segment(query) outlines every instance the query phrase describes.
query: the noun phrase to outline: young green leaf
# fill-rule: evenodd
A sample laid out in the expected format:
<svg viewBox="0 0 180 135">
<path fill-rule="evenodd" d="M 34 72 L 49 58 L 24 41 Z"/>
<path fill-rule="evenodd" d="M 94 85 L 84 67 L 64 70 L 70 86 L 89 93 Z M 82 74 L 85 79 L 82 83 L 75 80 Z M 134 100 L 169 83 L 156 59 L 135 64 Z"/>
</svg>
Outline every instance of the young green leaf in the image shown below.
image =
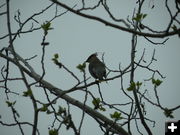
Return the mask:
<svg viewBox="0 0 180 135">
<path fill-rule="evenodd" d="M 147 15 L 148 14 L 143 14 L 142 16 L 143 20 Z"/>
<path fill-rule="evenodd" d="M 99 110 L 101 111 L 105 111 L 107 110 L 103 107 L 101 106 L 103 105 L 100 105 Z"/>
<path fill-rule="evenodd" d="M 85 72 L 86 64 L 87 63 L 85 63 L 77 65 L 77 70 L 78 68 L 81 72 Z"/>
<path fill-rule="evenodd" d="M 122 113 L 116 111 L 112 114 L 110 114 L 110 117 L 113 119 L 118 120 L 122 119 L 121 114 Z"/>
<path fill-rule="evenodd" d="M 137 14 L 135 15 L 137 16 L 132 19 L 135 20 L 139 22 L 141 20 L 142 16 L 142 14 Z"/>
<path fill-rule="evenodd" d="M 61 115 L 62 113 L 66 114 L 66 108 L 64 108 L 60 106 L 59 105 L 58 114 Z"/>
<path fill-rule="evenodd" d="M 12 102 L 6 101 L 6 102 L 9 108 L 10 107 L 12 106 Z"/>
<path fill-rule="evenodd" d="M 169 117 L 170 118 L 174 118 L 173 114 L 172 116 L 173 111 L 172 111 L 167 108 L 166 109 L 165 107 L 164 114 L 167 118 Z"/>
<path fill-rule="evenodd" d="M 56 129 L 50 129 L 49 131 L 49 135 L 58 135 L 58 130 Z"/>
<path fill-rule="evenodd" d="M 49 30 L 52 30 L 54 28 L 51 28 L 51 23 L 49 22 L 45 22 L 47 23 L 43 23 L 41 26 L 41 27 L 44 31 L 44 34 L 47 35 Z"/>
<path fill-rule="evenodd" d="M 138 81 L 136 84 L 139 88 L 142 84 L 143 83 Z"/>
<path fill-rule="evenodd" d="M 176 25 L 173 25 L 171 28 L 175 31 L 177 31 L 177 29 Z"/>
<path fill-rule="evenodd" d="M 156 85 L 154 86 L 158 86 L 163 82 L 161 80 L 157 79 L 157 80 L 153 78 L 152 79 L 152 84 Z"/>
<path fill-rule="evenodd" d="M 28 97 L 28 96 L 32 96 L 32 90 L 28 90 L 23 92 L 23 96 Z"/>
<path fill-rule="evenodd" d="M 137 16 L 132 19 L 138 22 L 142 21 L 142 19 L 143 19 L 148 15 L 146 14 L 138 13 L 135 15 Z"/>
<path fill-rule="evenodd" d="M 40 108 L 40 111 L 43 112 L 47 111 L 48 110 L 47 105 L 44 104 L 43 107 Z"/>
<path fill-rule="evenodd" d="M 135 82 L 131 82 L 129 87 L 127 89 L 128 91 L 132 91 L 136 89 L 136 83 Z"/>
<path fill-rule="evenodd" d="M 158 86 L 163 82 L 161 80 L 157 79 L 156 81 L 156 85 Z"/>
<path fill-rule="evenodd" d="M 62 62 L 61 64 L 58 60 L 59 56 L 60 55 L 56 53 L 55 55 L 54 53 L 54 58 L 53 56 L 52 60 L 56 66 L 57 65 L 60 69 L 62 66 Z"/>
<path fill-rule="evenodd" d="M 95 98 L 94 100 L 93 98 L 92 104 L 94 105 L 94 109 L 98 109 L 100 106 L 100 98 Z"/>
<path fill-rule="evenodd" d="M 57 59 L 59 58 L 59 56 L 57 52 L 55 55 L 54 53 L 54 58 Z"/>
<path fill-rule="evenodd" d="M 9 107 L 13 106 L 14 104 L 15 106 L 16 101 L 12 102 L 8 101 L 6 101 L 6 103 L 8 106 Z"/>
</svg>

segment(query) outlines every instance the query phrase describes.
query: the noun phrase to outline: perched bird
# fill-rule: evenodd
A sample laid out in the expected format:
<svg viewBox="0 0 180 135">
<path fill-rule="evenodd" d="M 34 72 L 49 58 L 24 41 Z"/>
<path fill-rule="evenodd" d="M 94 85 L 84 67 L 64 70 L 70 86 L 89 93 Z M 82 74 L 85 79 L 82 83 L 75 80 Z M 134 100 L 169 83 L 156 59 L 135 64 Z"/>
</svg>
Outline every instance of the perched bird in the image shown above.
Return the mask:
<svg viewBox="0 0 180 135">
<path fill-rule="evenodd" d="M 96 79 L 98 79 L 102 81 L 104 77 L 106 80 L 106 73 L 105 64 L 100 61 L 97 57 L 97 54 L 95 53 L 91 55 L 90 55 L 86 61 L 87 62 L 89 63 L 89 71 L 92 76 Z"/>
</svg>

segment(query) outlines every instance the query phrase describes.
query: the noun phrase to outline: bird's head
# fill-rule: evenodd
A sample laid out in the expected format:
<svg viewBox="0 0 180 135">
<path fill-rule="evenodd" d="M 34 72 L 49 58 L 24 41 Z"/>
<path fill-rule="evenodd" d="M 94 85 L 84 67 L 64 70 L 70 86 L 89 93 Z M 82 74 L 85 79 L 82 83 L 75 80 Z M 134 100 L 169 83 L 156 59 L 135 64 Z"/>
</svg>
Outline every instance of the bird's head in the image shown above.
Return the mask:
<svg viewBox="0 0 180 135">
<path fill-rule="evenodd" d="M 97 53 L 93 53 L 95 54 L 90 55 L 86 61 L 86 62 L 90 63 L 93 62 L 93 61 L 99 59 L 97 57 Z"/>
</svg>

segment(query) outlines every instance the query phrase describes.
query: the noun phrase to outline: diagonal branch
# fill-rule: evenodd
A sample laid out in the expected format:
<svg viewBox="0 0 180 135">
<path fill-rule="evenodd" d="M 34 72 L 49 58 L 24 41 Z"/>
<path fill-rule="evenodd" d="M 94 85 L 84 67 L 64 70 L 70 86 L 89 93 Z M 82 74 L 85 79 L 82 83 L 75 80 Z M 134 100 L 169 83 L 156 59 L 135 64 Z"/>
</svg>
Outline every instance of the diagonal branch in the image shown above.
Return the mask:
<svg viewBox="0 0 180 135">
<path fill-rule="evenodd" d="M 115 124 L 114 125 L 112 128 L 117 131 L 118 134 L 121 135 L 129 135 L 121 126 L 116 123 L 114 124 L 114 122 L 102 114 L 96 111 L 87 105 L 86 105 L 75 99 L 65 94 L 64 94 L 63 90 L 60 89 L 54 86 L 50 83 L 41 78 L 40 74 L 39 76 L 35 71 L 30 71 L 20 64 L 13 59 L 7 56 L 0 52 L 0 57 L 4 58 L 11 62 L 17 66 L 27 74 L 35 80 L 39 82 L 42 86 L 46 88 L 50 91 L 55 95 L 63 99 L 69 103 L 81 109 L 84 109 L 85 112 L 91 116 L 91 117 L 96 118 L 101 121 L 105 123 L 106 126 L 109 125 Z M 23 59 L 18 55 L 16 55 L 18 59 Z"/>
</svg>

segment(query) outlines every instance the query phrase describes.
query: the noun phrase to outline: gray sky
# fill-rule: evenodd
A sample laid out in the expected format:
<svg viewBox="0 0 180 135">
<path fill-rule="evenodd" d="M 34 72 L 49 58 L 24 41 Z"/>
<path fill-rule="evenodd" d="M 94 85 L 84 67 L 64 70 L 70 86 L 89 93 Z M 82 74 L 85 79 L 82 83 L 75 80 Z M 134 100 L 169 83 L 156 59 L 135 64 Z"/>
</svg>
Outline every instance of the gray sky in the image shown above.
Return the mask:
<svg viewBox="0 0 180 135">
<path fill-rule="evenodd" d="M 59 53 L 61 62 L 64 64 L 79 77 L 83 79 L 82 75 L 76 67 L 79 64 L 84 62 L 91 53 L 100 52 L 100 59 L 102 52 L 106 53 L 104 57 L 106 65 L 111 69 L 118 69 L 119 63 L 121 63 L 122 69 L 130 64 L 131 34 L 108 27 L 98 22 L 80 17 L 68 12 L 68 13 L 57 19 L 52 24 L 53 30 L 50 30 L 46 40 L 51 43 L 46 48 L 46 54 L 45 58 L 46 74 L 45 79 L 58 87 L 66 90 L 75 84 L 75 80 L 70 75 L 63 71 L 58 69 L 56 65 L 54 65 L 51 59 L 55 53 Z M 165 45 L 156 46 L 151 44 L 141 37 L 138 39 L 136 60 L 139 60 L 143 52 L 144 48 L 146 49 L 145 60 L 150 61 L 154 48 L 156 51 L 155 57 L 157 61 L 153 63 L 152 68 L 159 70 L 166 77 L 163 81 L 162 85 L 158 88 L 158 92 L 162 105 L 170 108 L 179 105 L 180 101 L 179 79 L 180 73 L 180 60 L 179 62 L 180 55 L 179 51 L 180 49 L 179 40 L 177 36 L 170 38 Z M 40 60 L 42 51 L 40 45 L 42 40 L 43 30 L 23 35 L 15 41 L 14 45 L 16 50 L 23 58 L 27 58 L 37 54 L 39 56 L 30 62 L 36 72 L 40 74 L 42 73 Z M 162 0 L 154 1 L 155 6 L 152 10 L 149 5 L 153 5 L 153 0 L 148 0 L 141 12 L 148 14 L 143 23 L 155 29 L 160 30 L 164 29 L 168 22 L 169 17 L 166 10 L 162 4 Z M 33 0 L 13 0 L 10 2 L 11 6 L 11 18 L 16 13 L 17 9 L 20 9 L 22 21 L 37 11 L 40 11 L 50 3 L 49 1 Z M 120 78 L 107 83 L 101 83 L 101 89 L 105 101 L 109 103 L 127 103 L 127 98 L 122 93 L 120 89 Z M 161 110 L 147 103 L 146 105 L 147 113 L 147 117 L 156 121 L 156 127 L 152 128 L 153 133 L 164 134 L 164 122 L 170 119 L 166 118 Z M 133 0 L 126 1 L 112 0 L 111 6 L 114 14 L 120 16 L 120 18 L 126 19 L 128 15 L 131 17 L 134 9 L 135 1 Z M 30 100 L 22 96 L 17 96 L 13 95 L 9 97 L 13 100 L 17 100 L 16 106 L 21 116 L 21 121 L 32 121 L 32 106 Z M 135 72 L 135 81 L 143 81 L 142 91 L 148 88 L 148 96 L 150 99 L 154 99 L 154 92 L 150 82 L 144 82 L 143 80 L 151 77 L 151 73 L 140 69 Z M 85 121 L 82 130 L 82 135 L 102 134 L 97 124 L 95 124 L 94 120 L 87 115 L 85 115 Z M 6 99 L 4 94 L 1 90 L 0 99 L 0 114 L 3 120 L 8 123 L 12 123 L 12 115 L 9 108 L 7 108 L 5 103 Z M 41 113 L 38 125 L 42 134 L 46 135 L 48 132 L 48 128 L 53 120 L 52 117 L 47 116 L 45 113 Z M 16 127 L 7 128 L 0 125 L 0 129 L 1 135 L 19 133 L 19 129 Z M 36 19 L 40 21 L 41 24 L 53 16 L 55 11 L 52 7 L 48 12 Z M 82 112 L 75 107 L 71 106 L 73 119 L 78 125 Z M 22 93 L 26 90 L 25 87 L 21 86 L 22 83 L 10 83 L 12 90 Z M 0 36 L 4 35 L 7 32 L 6 27 L 1 27 L 6 24 L 5 18 L 0 20 L 1 28 Z M 37 90 L 35 95 L 39 100 L 46 101 L 45 96 L 42 90 Z M 81 101 L 84 99 L 84 93 L 80 92 L 74 92 L 71 96 Z M 104 13 L 102 7 L 93 13 L 105 18 L 109 16 Z M 93 86 L 88 89 L 98 97 L 99 97 L 97 86 Z M 17 69 L 12 66 L 10 76 L 18 76 Z M 72 131 L 67 131 L 64 127 L 59 134 L 67 135 L 72 134 Z M 129 76 L 124 77 L 124 88 L 127 88 L 129 84 Z M 175 120 L 180 119 L 180 110 L 174 112 Z M 2 40 L 0 43 L 0 47 L 4 47 L 7 46 L 7 40 Z M 17 25 L 12 18 L 12 29 L 13 31 L 17 29 Z M 27 135 L 31 134 L 31 128 L 25 127 L 27 130 Z M 108 115 L 114 111 L 111 110 L 103 113 Z M 152 39 L 153 41 L 162 42 L 162 39 Z M 59 101 L 61 105 L 66 104 L 64 101 Z M 59 12 L 66 11 L 59 7 Z M 69 5 L 74 6 L 74 4 L 71 0 Z M 92 106 L 90 98 L 88 101 L 90 106 Z M 95 81 L 92 77 L 88 82 Z M 171 8 L 173 11 L 173 2 L 171 3 Z M 4 61 L 0 61 L 0 65 L 2 65 Z M 1 0 L 0 5 L 5 1 Z M 87 71 L 88 78 L 90 75 Z M 151 128 L 152 123 L 149 123 Z M 157 78 L 161 79 L 158 75 Z"/>
</svg>

